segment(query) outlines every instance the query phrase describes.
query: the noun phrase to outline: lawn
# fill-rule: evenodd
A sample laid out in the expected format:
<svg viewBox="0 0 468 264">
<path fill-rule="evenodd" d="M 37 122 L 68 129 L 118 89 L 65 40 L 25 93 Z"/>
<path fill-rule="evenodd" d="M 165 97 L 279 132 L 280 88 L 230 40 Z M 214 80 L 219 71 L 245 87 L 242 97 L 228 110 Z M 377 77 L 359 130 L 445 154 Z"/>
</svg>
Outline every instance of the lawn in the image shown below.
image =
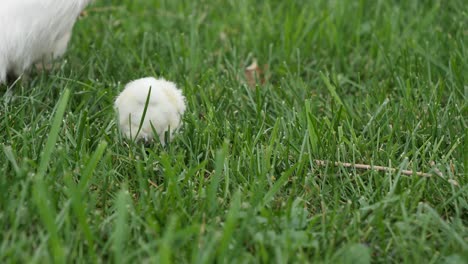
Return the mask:
<svg viewBox="0 0 468 264">
<path fill-rule="evenodd" d="M 464 0 L 436 1 L 361 0 L 351 1 L 305 0 L 292 1 L 218 0 L 185 1 L 167 0 L 98 0 L 85 11 L 77 22 L 67 53 L 49 73 L 33 72 L 14 83 L 0 86 L 0 263 L 92 262 L 141 263 L 300 263 L 311 262 L 340 263 L 465 263 L 468 258 L 468 182 L 466 170 L 468 163 L 468 6 Z M 177 83 L 186 96 L 187 108 L 182 129 L 168 146 L 127 141 L 119 132 L 112 103 L 126 83 L 145 76 L 163 77 Z M 256 59 L 263 73 L 255 85 L 249 82 L 245 69 Z M 356 163 L 395 168 L 391 171 L 356 169 Z M 416 172 L 429 173 L 430 177 L 417 176 Z M 414 171 L 406 176 L 403 170 Z"/>
</svg>

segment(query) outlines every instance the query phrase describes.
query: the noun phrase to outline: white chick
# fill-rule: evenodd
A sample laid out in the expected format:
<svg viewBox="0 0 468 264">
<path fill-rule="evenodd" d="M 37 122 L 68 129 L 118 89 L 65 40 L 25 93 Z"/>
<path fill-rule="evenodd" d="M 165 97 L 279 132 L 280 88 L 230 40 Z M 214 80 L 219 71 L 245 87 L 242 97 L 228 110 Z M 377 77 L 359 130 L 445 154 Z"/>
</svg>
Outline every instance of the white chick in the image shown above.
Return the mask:
<svg viewBox="0 0 468 264">
<path fill-rule="evenodd" d="M 148 77 L 135 80 L 127 84 L 124 89 L 115 101 L 115 107 L 118 113 L 119 125 L 121 130 L 127 138 L 134 139 L 143 139 L 150 142 L 153 138 L 153 126 L 159 137 L 160 141 L 164 146 L 166 131 L 170 130 L 169 136 L 171 141 L 173 132 L 179 128 L 181 124 L 181 117 L 186 109 L 185 98 L 173 82 L 167 81 L 164 79 L 156 79 L 152 77 Z M 139 132 L 138 132 L 143 115 L 146 102 L 151 88 L 151 91 L 147 108 L 143 123 Z"/>
<path fill-rule="evenodd" d="M 33 63 L 47 62 L 63 55 L 70 39 L 73 26 L 80 13 L 88 4 L 92 0 L 0 0 L 0 84 L 6 81 L 7 74 L 12 74 L 18 76 L 28 69 Z"/>
</svg>

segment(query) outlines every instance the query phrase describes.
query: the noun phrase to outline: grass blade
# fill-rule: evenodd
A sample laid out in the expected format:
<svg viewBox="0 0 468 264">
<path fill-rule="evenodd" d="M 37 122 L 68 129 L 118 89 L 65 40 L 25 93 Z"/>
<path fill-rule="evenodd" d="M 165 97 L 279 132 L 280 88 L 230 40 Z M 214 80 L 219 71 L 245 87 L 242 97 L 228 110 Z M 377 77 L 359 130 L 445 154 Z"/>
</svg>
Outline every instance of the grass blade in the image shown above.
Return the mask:
<svg viewBox="0 0 468 264">
<path fill-rule="evenodd" d="M 49 236 L 48 244 L 55 262 L 59 263 L 63 263 L 65 260 L 64 250 L 62 246 L 63 244 L 58 234 L 58 229 L 55 222 L 56 218 L 56 211 L 52 204 L 52 200 L 49 196 L 49 192 L 44 180 L 44 177 L 57 141 L 60 130 L 60 125 L 63 119 L 70 94 L 70 92 L 67 88 L 58 102 L 47 141 L 44 150 L 42 154 L 37 173 L 35 177 L 34 187 L 33 191 L 34 201 L 37 207 L 41 221 L 45 227 Z"/>
</svg>

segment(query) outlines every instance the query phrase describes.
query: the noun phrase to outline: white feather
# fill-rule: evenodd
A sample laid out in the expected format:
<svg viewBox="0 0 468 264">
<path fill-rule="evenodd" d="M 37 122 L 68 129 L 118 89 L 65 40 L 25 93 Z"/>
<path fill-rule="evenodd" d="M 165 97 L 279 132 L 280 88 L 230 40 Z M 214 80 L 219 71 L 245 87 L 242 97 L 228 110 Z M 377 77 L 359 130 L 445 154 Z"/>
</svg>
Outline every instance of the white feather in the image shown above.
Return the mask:
<svg viewBox="0 0 468 264">
<path fill-rule="evenodd" d="M 0 0 L 0 83 L 4 82 L 8 73 L 19 75 L 29 68 L 34 62 L 46 61 L 61 56 L 65 52 L 71 33 L 74 24 L 79 14 L 91 0 Z"/>
<path fill-rule="evenodd" d="M 115 105 L 118 115 L 120 129 L 127 138 L 151 140 L 153 137 L 152 125 L 159 136 L 160 141 L 163 145 L 166 131 L 170 130 L 170 141 L 172 138 L 172 133 L 181 126 L 181 117 L 186 110 L 185 99 L 181 92 L 174 83 L 163 79 L 156 79 L 152 77 L 148 77 L 135 80 L 127 84 L 121 94 L 116 98 Z M 143 115 L 147 99 L 150 93 L 149 100 L 144 120 L 141 129 L 137 134 Z"/>
</svg>

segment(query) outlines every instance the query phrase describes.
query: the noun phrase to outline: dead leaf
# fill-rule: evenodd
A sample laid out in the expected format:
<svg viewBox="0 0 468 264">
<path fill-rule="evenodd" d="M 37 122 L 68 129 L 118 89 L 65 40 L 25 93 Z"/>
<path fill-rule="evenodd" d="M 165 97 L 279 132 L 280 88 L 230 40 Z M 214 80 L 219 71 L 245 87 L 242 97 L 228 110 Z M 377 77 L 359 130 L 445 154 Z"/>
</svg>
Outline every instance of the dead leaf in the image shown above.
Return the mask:
<svg viewBox="0 0 468 264">
<path fill-rule="evenodd" d="M 245 70 L 245 75 L 246 81 L 248 86 L 252 88 L 256 88 L 257 84 L 265 84 L 267 78 L 266 77 L 265 72 L 268 68 L 268 65 L 263 65 L 263 69 L 259 67 L 259 66 L 256 59 L 254 59 L 251 65 L 248 66 Z"/>
<path fill-rule="evenodd" d="M 450 179 L 447 181 L 453 185 L 458 187 L 459 185 L 459 184 L 456 180 L 452 179 Z"/>
<path fill-rule="evenodd" d="M 430 161 L 429 165 L 430 164 L 431 165 L 433 172 L 439 176 L 440 177 L 444 178 L 444 177 L 442 173 L 436 166 L 436 165 L 434 161 Z"/>
<path fill-rule="evenodd" d="M 220 39 L 223 43 L 227 41 L 228 39 L 228 38 L 227 34 L 223 31 L 222 30 L 219 34 L 219 37 Z"/>
</svg>

